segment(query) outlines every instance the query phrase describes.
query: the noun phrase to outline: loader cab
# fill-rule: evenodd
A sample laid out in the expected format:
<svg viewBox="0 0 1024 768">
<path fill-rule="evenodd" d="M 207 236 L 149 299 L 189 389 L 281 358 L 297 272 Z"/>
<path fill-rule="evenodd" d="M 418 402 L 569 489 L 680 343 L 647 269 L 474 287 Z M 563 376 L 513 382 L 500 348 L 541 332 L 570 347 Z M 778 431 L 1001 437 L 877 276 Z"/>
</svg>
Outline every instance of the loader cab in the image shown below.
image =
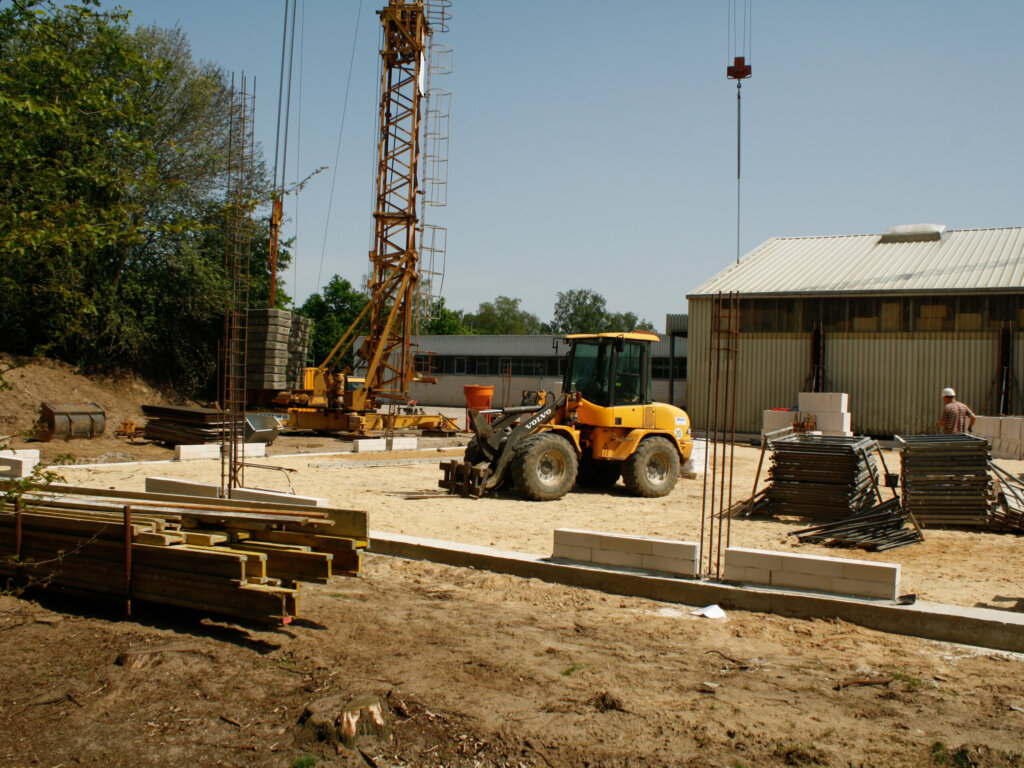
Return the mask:
<svg viewBox="0 0 1024 768">
<path fill-rule="evenodd" d="M 563 385 L 563 392 L 579 392 L 584 399 L 595 405 L 605 407 L 646 404 L 652 403 L 650 343 L 659 339 L 656 334 L 640 332 L 626 333 L 575 334 L 565 337 L 571 345 Z"/>
</svg>

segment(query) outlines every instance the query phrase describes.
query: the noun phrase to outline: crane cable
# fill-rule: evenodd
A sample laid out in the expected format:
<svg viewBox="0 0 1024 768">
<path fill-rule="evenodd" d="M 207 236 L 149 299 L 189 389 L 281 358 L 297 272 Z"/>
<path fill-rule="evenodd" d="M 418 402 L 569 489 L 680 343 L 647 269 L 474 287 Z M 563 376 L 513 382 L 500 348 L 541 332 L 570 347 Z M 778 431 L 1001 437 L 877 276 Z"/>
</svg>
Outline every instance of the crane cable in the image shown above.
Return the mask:
<svg viewBox="0 0 1024 768">
<path fill-rule="evenodd" d="M 320 291 L 323 266 L 328 236 L 336 182 L 338 173 L 341 146 L 347 112 L 348 103 L 357 38 L 363 0 L 360 1 L 357 9 L 357 13 L 345 90 L 342 113 L 330 190 L 321 255 L 317 278 L 317 290 Z"/>
<path fill-rule="evenodd" d="M 305 0 L 302 0 L 300 19 L 299 60 L 298 89 L 298 103 L 296 147 L 295 192 L 294 217 L 296 247 L 299 227 L 299 201 L 301 189 L 301 156 L 302 138 L 301 133 L 302 111 L 304 56 Z M 296 254 L 292 259 L 292 275 L 291 284 L 293 305 L 295 299 L 294 294 L 297 284 L 297 265 L 298 259 Z"/>
<path fill-rule="evenodd" d="M 741 206 L 741 92 L 742 80 L 751 77 L 752 69 L 748 62 L 752 47 L 752 0 L 743 0 L 743 13 L 742 32 L 737 32 L 739 17 L 736 6 L 736 0 L 729 0 L 727 24 L 727 58 L 733 62 L 727 65 L 727 78 L 736 80 L 737 94 L 737 115 L 736 190 L 736 263 L 740 262 Z"/>
</svg>

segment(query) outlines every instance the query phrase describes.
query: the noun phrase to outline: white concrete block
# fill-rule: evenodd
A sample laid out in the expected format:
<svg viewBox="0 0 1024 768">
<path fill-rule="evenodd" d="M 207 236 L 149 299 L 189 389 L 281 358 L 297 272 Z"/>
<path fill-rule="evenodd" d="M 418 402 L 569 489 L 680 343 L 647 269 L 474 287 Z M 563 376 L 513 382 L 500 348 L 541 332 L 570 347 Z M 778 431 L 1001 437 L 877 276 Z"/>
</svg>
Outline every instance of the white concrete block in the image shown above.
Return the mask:
<svg viewBox="0 0 1024 768">
<path fill-rule="evenodd" d="M 37 463 L 40 461 L 40 453 L 39 449 L 5 449 L 0 451 L 0 457 L 14 457 L 26 459 L 29 459 Z"/>
<path fill-rule="evenodd" d="M 242 443 L 242 456 L 246 458 L 257 458 L 266 456 L 266 443 Z"/>
<path fill-rule="evenodd" d="M 219 498 L 221 489 L 218 485 L 178 479 L 159 477 L 145 477 L 145 492 L 153 493 L 183 495 L 210 498 Z"/>
<path fill-rule="evenodd" d="M 762 434 L 782 429 L 789 426 L 797 419 L 799 414 L 795 411 L 783 410 L 764 410 L 762 414 Z"/>
<path fill-rule="evenodd" d="M 1017 459 L 1020 448 L 1020 443 L 1001 438 L 996 438 L 990 442 L 993 458 L 1012 459 Z"/>
<path fill-rule="evenodd" d="M 769 551 L 735 547 L 728 547 L 725 558 L 726 570 L 730 567 L 762 568 L 770 570 L 781 569 L 781 553 Z"/>
<path fill-rule="evenodd" d="M 1020 442 L 1022 437 L 1021 426 L 1023 418 L 1014 416 L 1005 416 L 1000 419 L 1000 432 L 999 437 L 1005 440 L 1016 442 Z"/>
<path fill-rule="evenodd" d="M 727 563 L 725 568 L 724 577 L 724 581 L 754 584 L 770 585 L 771 581 L 771 570 L 763 568 L 742 567 Z"/>
<path fill-rule="evenodd" d="M 265 489 L 243 488 L 234 488 L 229 492 L 229 497 L 234 500 L 269 502 L 279 501 L 284 503 L 315 507 L 327 507 L 327 498 L 301 496 Z"/>
<path fill-rule="evenodd" d="M 354 453 L 379 452 L 387 450 L 386 441 L 384 438 L 362 438 L 354 441 Z"/>
<path fill-rule="evenodd" d="M 589 547 L 575 546 L 565 544 L 561 544 L 556 542 L 553 548 L 553 552 L 552 557 L 584 562 L 592 562 L 593 549 Z"/>
<path fill-rule="evenodd" d="M 833 589 L 834 578 L 820 575 L 773 570 L 771 574 L 771 585 L 776 586 L 799 589 L 808 589 L 827 592 Z"/>
<path fill-rule="evenodd" d="M 705 467 L 706 441 L 695 439 L 692 442 L 692 448 L 690 457 L 680 468 L 681 473 L 691 473 L 702 477 Z"/>
<path fill-rule="evenodd" d="M 841 578 L 865 581 L 871 581 L 894 585 L 898 585 L 901 573 L 901 568 L 900 564 L 857 561 L 848 561 L 843 564 Z"/>
<path fill-rule="evenodd" d="M 564 544 L 570 546 L 588 547 L 594 549 L 599 547 L 601 534 L 599 532 L 577 529 L 569 529 L 562 528 L 554 530 L 554 541 L 555 545 Z"/>
<path fill-rule="evenodd" d="M 2 456 L 0 459 L 0 477 L 17 479 L 29 477 L 37 463 L 37 461 L 31 458 L 15 456 Z"/>
<path fill-rule="evenodd" d="M 699 546 L 697 542 L 666 540 L 660 540 L 656 539 L 652 541 L 651 552 L 652 556 L 672 558 L 697 561 L 699 550 Z"/>
<path fill-rule="evenodd" d="M 614 534 L 602 534 L 599 539 L 598 550 L 618 551 L 636 554 L 647 555 L 652 554 L 652 540 L 642 537 Z"/>
<path fill-rule="evenodd" d="M 800 392 L 798 396 L 798 410 L 802 412 L 828 412 L 849 411 L 848 393 L 816 393 Z"/>
<path fill-rule="evenodd" d="M 815 414 L 815 422 L 816 428 L 826 433 L 835 432 L 847 432 L 852 430 L 851 421 L 851 413 L 843 411 L 817 411 Z"/>
<path fill-rule="evenodd" d="M 199 444 L 197 445 L 175 445 L 175 459 L 180 461 L 201 459 L 220 458 L 220 444 Z"/>
<path fill-rule="evenodd" d="M 650 570 L 660 571 L 689 578 L 695 578 L 698 574 L 697 560 L 655 556 L 653 555 L 642 556 L 642 568 Z"/>
<path fill-rule="evenodd" d="M 394 437 L 391 442 L 391 446 L 390 450 L 396 451 L 407 450 L 416 450 L 418 446 L 418 441 L 416 437 Z"/>
<path fill-rule="evenodd" d="M 1000 437 L 1000 424 L 1001 420 L 999 417 L 983 416 L 978 416 L 973 429 L 973 434 L 979 437 L 983 437 L 990 440 Z"/>
<path fill-rule="evenodd" d="M 887 584 L 882 582 L 840 578 L 833 580 L 831 591 L 840 594 L 864 597 L 880 598 L 895 600 L 898 595 L 898 584 Z"/>
<path fill-rule="evenodd" d="M 593 550 L 592 562 L 609 565 L 639 568 L 643 567 L 643 555 L 635 553 L 613 550 Z"/>
</svg>

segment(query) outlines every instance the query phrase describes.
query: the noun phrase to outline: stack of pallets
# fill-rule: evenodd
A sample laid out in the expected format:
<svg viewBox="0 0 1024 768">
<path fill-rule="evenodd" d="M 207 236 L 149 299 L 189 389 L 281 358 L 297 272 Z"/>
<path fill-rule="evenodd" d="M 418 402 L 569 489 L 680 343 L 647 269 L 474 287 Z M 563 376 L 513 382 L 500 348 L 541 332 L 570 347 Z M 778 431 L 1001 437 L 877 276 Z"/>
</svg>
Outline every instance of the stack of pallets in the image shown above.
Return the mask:
<svg viewBox="0 0 1024 768">
<path fill-rule="evenodd" d="M 987 526 L 991 512 L 993 488 L 989 472 L 989 448 L 987 440 L 964 434 L 895 436 L 901 452 L 901 483 L 903 491 L 903 506 L 911 512 L 921 524 L 934 526 Z"/>
<path fill-rule="evenodd" d="M 49 486 L 0 503 L 0 584 L 11 578 L 25 584 L 106 599 L 130 599 L 255 620 L 289 620 L 299 615 L 299 582 L 327 583 L 335 575 L 356 575 L 360 572 L 362 551 L 368 544 L 367 513 L 354 510 L 302 507 L 285 503 L 259 503 L 64 486 Z"/>
<path fill-rule="evenodd" d="M 877 476 L 868 455 L 876 449 L 874 441 L 865 437 L 825 436 L 792 434 L 771 441 L 772 458 L 769 473 L 771 484 L 768 491 L 773 514 L 825 520 L 841 520 L 873 506 L 877 500 Z"/>
</svg>

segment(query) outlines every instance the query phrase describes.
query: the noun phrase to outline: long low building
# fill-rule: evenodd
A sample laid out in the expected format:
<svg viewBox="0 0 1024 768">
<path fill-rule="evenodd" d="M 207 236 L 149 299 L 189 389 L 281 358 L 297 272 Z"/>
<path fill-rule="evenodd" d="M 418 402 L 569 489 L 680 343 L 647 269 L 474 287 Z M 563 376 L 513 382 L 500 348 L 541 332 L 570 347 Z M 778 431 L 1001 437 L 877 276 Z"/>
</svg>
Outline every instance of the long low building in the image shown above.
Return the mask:
<svg viewBox="0 0 1024 768">
<path fill-rule="evenodd" d="M 854 432 L 878 436 L 935 432 L 942 405 L 940 390 L 951 386 L 979 415 L 1021 413 L 1021 379 L 1024 349 L 1024 227 L 949 231 L 941 224 L 897 227 L 881 235 L 771 238 L 689 294 L 690 339 L 689 382 L 690 413 L 696 427 L 704 428 L 709 388 L 709 358 L 713 305 L 720 294 L 739 294 L 738 375 L 735 398 L 737 432 L 759 432 L 763 409 L 794 406 L 800 391 L 848 392 Z"/>
<path fill-rule="evenodd" d="M 523 390 L 542 390 L 560 393 L 568 347 L 562 335 L 422 335 L 417 340 L 416 369 L 423 375 L 437 378 L 437 384 L 411 384 L 409 397 L 425 404 L 444 406 L 465 406 L 464 387 L 468 385 L 494 386 L 494 405 L 514 405 L 520 402 Z M 653 395 L 659 401 L 685 405 L 687 362 L 686 315 L 670 315 L 668 333 L 662 334 L 662 340 L 653 344 L 652 355 Z"/>
</svg>

